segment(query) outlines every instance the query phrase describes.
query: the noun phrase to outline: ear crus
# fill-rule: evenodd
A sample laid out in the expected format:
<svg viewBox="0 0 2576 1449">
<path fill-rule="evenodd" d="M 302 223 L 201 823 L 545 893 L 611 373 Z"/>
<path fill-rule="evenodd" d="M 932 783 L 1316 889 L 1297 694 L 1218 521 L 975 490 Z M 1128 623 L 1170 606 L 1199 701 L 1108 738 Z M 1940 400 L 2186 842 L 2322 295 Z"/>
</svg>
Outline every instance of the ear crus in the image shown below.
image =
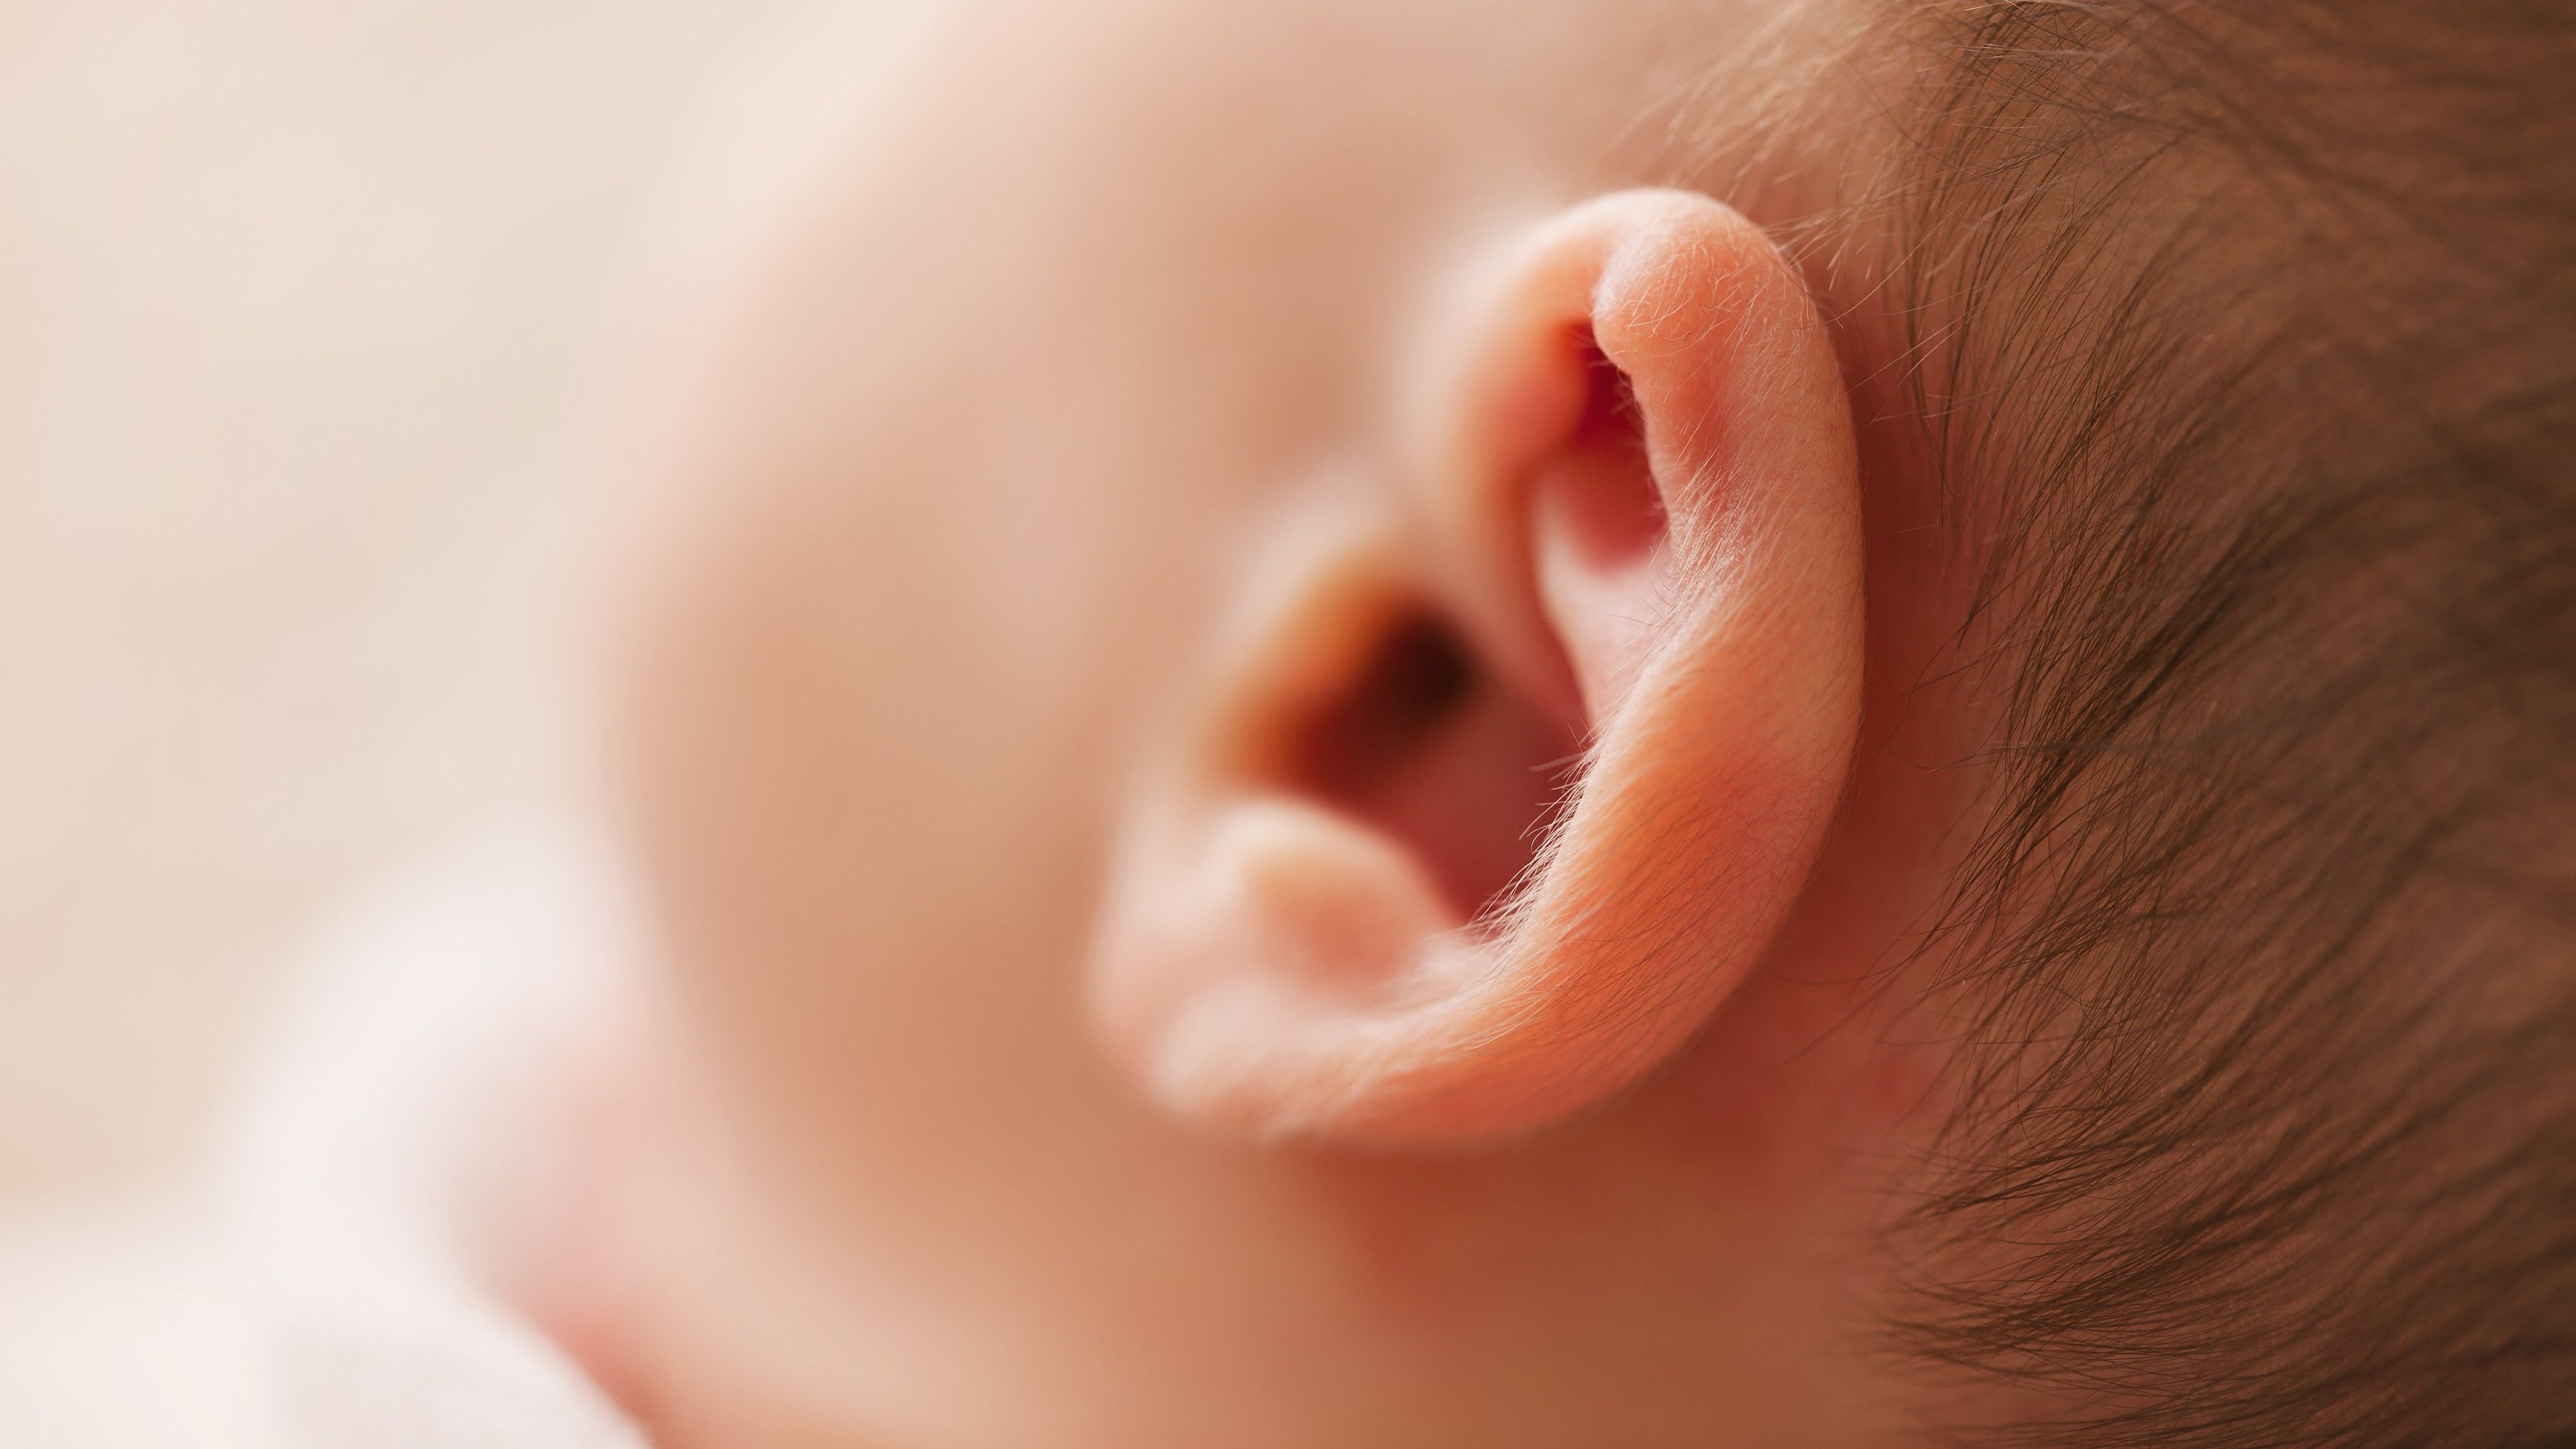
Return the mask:
<svg viewBox="0 0 2576 1449">
<path fill-rule="evenodd" d="M 1106 1043 L 1163 1105 L 1187 1117 L 1240 1130 L 1382 1146 L 1479 1139 L 1540 1127 L 1617 1092 L 1673 1053 L 1760 960 L 1804 886 L 1837 805 L 1858 723 L 1862 661 L 1861 539 L 1853 425 L 1828 334 L 1786 258 L 1742 216 L 1702 196 L 1648 190 L 1601 197 L 1528 231 L 1442 332 L 1403 508 L 1285 535 L 1196 710 L 1134 793 L 1092 964 L 1092 998 Z"/>
</svg>

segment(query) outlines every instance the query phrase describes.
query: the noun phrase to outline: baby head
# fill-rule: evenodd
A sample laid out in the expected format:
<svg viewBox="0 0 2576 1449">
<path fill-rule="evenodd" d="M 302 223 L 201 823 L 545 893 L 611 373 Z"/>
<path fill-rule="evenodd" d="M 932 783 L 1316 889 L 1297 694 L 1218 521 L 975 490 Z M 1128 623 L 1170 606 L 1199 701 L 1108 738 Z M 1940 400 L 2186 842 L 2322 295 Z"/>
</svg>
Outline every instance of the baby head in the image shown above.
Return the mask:
<svg viewBox="0 0 2576 1449">
<path fill-rule="evenodd" d="M 2576 1052 L 2567 741 L 2576 728 L 2576 44 L 2552 6 L 2285 0 L 1767 0 L 974 3 L 894 15 L 848 63 L 854 100 L 729 278 L 657 423 L 624 711 L 635 818 L 682 1007 L 655 1121 L 624 1171 L 593 1357 L 673 1444 L 2493 1444 L 2572 1431 Z"/>
</svg>

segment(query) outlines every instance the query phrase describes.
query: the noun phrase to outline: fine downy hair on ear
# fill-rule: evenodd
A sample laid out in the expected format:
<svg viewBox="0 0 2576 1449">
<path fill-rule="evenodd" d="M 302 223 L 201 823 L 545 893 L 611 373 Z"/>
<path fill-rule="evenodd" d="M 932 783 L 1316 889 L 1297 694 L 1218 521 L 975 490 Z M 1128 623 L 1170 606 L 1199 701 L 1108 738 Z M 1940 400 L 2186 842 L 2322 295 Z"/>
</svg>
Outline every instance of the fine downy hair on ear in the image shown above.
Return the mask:
<svg viewBox="0 0 2576 1449">
<path fill-rule="evenodd" d="M 1237 1131 L 1363 1145 L 1456 1143 L 1526 1130 L 1586 1108 L 1634 1081 L 1686 1041 L 1764 953 L 1803 889 L 1842 792 L 1858 723 L 1863 651 L 1859 503 L 1852 418 L 1833 347 L 1799 278 L 1769 238 L 1728 207 L 1687 192 L 1606 195 L 1541 221 L 1459 268 L 1461 297 L 1429 337 L 1417 406 L 1359 463 L 1391 480 L 1373 498 L 1279 529 L 1197 697 L 1138 775 L 1091 975 L 1096 1015 L 1112 1052 L 1170 1111 Z"/>
</svg>

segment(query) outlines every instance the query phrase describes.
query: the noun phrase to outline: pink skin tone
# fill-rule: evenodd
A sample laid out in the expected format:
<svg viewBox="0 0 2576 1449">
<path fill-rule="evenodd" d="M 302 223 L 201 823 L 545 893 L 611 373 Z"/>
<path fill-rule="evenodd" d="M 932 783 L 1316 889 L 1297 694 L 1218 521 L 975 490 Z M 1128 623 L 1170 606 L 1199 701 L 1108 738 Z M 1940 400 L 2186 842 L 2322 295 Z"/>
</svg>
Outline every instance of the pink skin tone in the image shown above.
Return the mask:
<svg viewBox="0 0 2576 1449">
<path fill-rule="evenodd" d="M 1941 1067 L 1892 961 L 1938 891 L 1968 794 L 1961 701 L 1916 688 L 1957 619 L 1930 507 L 1845 380 L 1871 375 L 1869 342 L 1832 327 L 1761 228 L 1795 200 L 1680 192 L 1636 97 L 1678 94 L 1778 23 L 1777 7 L 1269 0 L 1238 6 L 991 2 L 900 22 L 864 73 L 877 78 L 690 335 L 642 449 L 619 713 L 635 831 L 666 932 L 671 1009 L 594 1074 L 590 1157 L 529 1295 L 541 1317 L 673 1446 L 1854 1445 L 1912 1442 L 1924 1404 L 1866 1337 L 1892 1271 L 1875 1246 Z M 1534 823 L 1579 781 L 1553 851 L 1533 862 Z"/>
</svg>

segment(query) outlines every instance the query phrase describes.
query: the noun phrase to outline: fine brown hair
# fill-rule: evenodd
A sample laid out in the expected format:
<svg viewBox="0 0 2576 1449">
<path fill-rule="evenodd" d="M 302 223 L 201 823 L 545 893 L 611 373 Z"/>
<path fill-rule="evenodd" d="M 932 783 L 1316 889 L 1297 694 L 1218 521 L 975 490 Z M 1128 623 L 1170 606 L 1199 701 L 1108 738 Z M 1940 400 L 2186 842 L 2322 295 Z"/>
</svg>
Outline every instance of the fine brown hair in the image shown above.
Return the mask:
<svg viewBox="0 0 2576 1449">
<path fill-rule="evenodd" d="M 1992 809 L 1916 961 L 1936 961 L 1959 1044 L 1950 1118 L 1895 1242 L 1911 1282 L 1889 1337 L 1906 1364 L 1960 1386 L 1959 1442 L 2103 1446 L 2576 1444 L 2576 11 L 2529 0 L 1908 0 L 1839 62 L 1910 79 L 1891 115 L 1892 160 L 1804 243 L 1847 246 L 1857 217 L 1888 239 L 1870 306 L 1888 318 L 1910 419 L 1978 590 L 1957 663 L 1997 696 L 1997 730 L 1978 757 Z"/>
</svg>

